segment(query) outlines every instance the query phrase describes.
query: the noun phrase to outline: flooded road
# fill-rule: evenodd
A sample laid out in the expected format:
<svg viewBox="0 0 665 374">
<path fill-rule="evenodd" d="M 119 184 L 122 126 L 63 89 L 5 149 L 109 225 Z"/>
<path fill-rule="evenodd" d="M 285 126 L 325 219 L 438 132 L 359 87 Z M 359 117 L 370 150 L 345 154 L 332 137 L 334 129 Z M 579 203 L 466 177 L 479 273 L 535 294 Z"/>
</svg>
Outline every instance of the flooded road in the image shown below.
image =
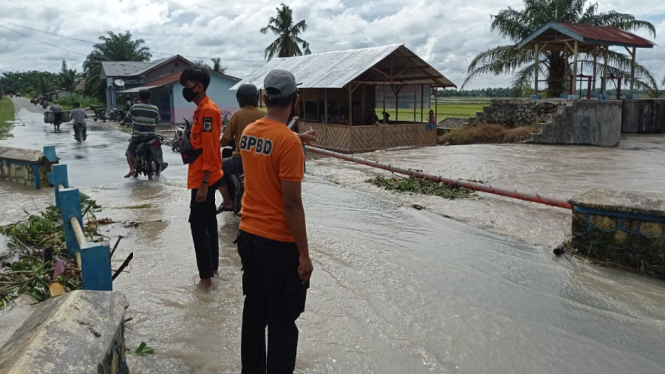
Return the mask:
<svg viewBox="0 0 665 374">
<path fill-rule="evenodd" d="M 663 282 L 553 256 L 546 247 L 569 232 L 569 214 L 565 210 L 485 195 L 472 200 L 447 201 L 433 197 L 392 194 L 363 182 L 382 172 L 332 159 L 309 160 L 303 194 L 315 270 L 306 311 L 298 322 L 301 329 L 297 373 L 664 373 L 665 361 L 665 297 Z M 126 345 L 134 349 L 143 340 L 156 349 L 154 357 L 129 357 L 133 373 L 239 373 L 241 307 L 240 262 L 233 243 L 239 220 L 231 215 L 220 216 L 220 279 L 217 290 L 208 296 L 194 291 L 197 273 L 187 219 L 189 195 L 185 188 L 186 171 L 175 153 L 164 152 L 170 165 L 159 181 L 124 180 L 127 134 L 91 126 L 87 143 L 75 144 L 70 125 L 63 125 L 63 134 L 53 134 L 40 115 L 23 109 L 13 138 L 0 141 L 1 145 L 38 149 L 52 143 L 69 169 L 70 181 L 105 207 L 99 217 L 146 222 L 131 230 L 115 225 L 105 229 L 108 236 L 126 235 L 114 257 L 119 261 L 134 251 L 131 273 L 119 276 L 113 287 L 126 295 L 129 303 Z M 664 138 L 630 138 L 618 149 L 508 145 L 442 147 L 371 153 L 365 157 L 448 176 L 480 179 L 493 184 L 563 197 L 590 186 L 651 190 L 658 189 Z M 34 191 L 2 182 L 0 186 L 0 223 L 14 222 L 53 200 L 51 190 Z M 146 209 L 118 209 L 137 204 L 151 204 Z M 409 207 L 415 203 L 428 207 L 420 212 Z"/>
</svg>

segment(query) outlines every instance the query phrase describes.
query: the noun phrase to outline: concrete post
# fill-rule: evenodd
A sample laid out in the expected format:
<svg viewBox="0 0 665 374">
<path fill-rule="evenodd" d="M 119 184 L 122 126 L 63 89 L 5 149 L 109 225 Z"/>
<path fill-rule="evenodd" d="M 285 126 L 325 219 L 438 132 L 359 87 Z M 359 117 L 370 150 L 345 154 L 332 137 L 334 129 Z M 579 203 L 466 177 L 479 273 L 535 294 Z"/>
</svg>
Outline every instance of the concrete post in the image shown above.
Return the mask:
<svg viewBox="0 0 665 374">
<path fill-rule="evenodd" d="M 575 94 L 575 90 L 577 83 L 577 76 L 578 54 L 578 42 L 576 39 L 574 42 L 574 49 L 573 54 L 574 52 L 573 61 L 573 76 L 571 88 L 570 92 L 571 94 Z"/>
<path fill-rule="evenodd" d="M 69 188 L 68 182 L 67 165 L 65 164 L 61 164 L 52 166 L 52 171 L 48 173 L 48 178 L 50 183 L 54 186 L 55 194 L 56 207 L 61 207 L 60 200 L 60 196 L 59 185 L 61 185 L 65 188 Z"/>
<path fill-rule="evenodd" d="M 83 225 L 81 213 L 80 194 L 78 189 L 65 188 L 59 192 L 60 198 L 60 205 L 63 221 L 63 225 L 67 251 L 70 257 L 75 258 L 76 252 L 80 252 L 80 247 L 70 221 L 72 217 L 76 217 L 83 229 Z"/>
<path fill-rule="evenodd" d="M 43 152 L 47 160 L 51 163 L 57 163 L 58 161 L 55 146 L 44 146 L 43 148 Z"/>
<path fill-rule="evenodd" d="M 81 245 L 81 266 L 83 286 L 83 290 L 96 291 L 112 291 L 112 278 L 110 262 L 110 250 L 108 245 L 93 242 L 89 242 Z"/>
<path fill-rule="evenodd" d="M 534 63 L 535 69 L 534 90 L 534 94 L 537 95 L 538 94 L 538 90 L 539 70 L 539 46 L 536 42 L 535 46 Z"/>
<path fill-rule="evenodd" d="M 634 96 L 635 76 L 636 55 L 636 47 L 632 47 L 631 59 L 632 57 L 631 64 L 631 75 L 630 86 L 630 90 L 631 98 L 633 94 Z"/>
</svg>

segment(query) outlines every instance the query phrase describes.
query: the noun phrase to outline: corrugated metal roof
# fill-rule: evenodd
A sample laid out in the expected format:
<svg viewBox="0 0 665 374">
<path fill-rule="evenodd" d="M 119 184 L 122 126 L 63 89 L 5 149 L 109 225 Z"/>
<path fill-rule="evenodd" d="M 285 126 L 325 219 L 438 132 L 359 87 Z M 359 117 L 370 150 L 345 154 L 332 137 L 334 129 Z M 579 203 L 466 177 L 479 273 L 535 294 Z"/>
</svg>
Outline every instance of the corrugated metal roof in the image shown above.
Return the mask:
<svg viewBox="0 0 665 374">
<path fill-rule="evenodd" d="M 642 48 L 652 48 L 656 44 L 630 32 L 611 27 L 606 27 L 550 22 L 516 45 L 520 49 L 531 46 L 536 43 L 554 45 L 563 43 L 556 40 L 557 34 L 563 34 L 581 43 L 580 51 L 588 51 L 593 49 L 595 45 L 620 46 Z"/>
<path fill-rule="evenodd" d="M 241 84 L 252 83 L 262 90 L 265 77 L 273 69 L 282 69 L 290 71 L 295 76 L 300 88 L 342 88 L 349 83 L 394 53 L 399 50 L 425 71 L 421 79 L 429 79 L 434 84 L 444 87 L 450 87 L 455 85 L 416 55 L 401 44 L 361 49 L 328 52 L 310 55 L 286 58 L 276 58 L 269 61 L 230 89 L 235 91 Z M 399 77 L 406 78 L 417 78 L 412 72 Z"/>
<path fill-rule="evenodd" d="M 125 77 L 137 75 L 137 73 L 156 64 L 160 63 L 165 59 L 161 59 L 150 62 L 122 61 L 102 61 L 102 70 L 101 75 L 102 78 L 109 77 Z"/>
<path fill-rule="evenodd" d="M 615 44 L 628 45 L 638 47 L 651 48 L 655 44 L 646 39 L 627 31 L 625 31 L 612 27 L 605 27 L 563 23 L 557 22 L 557 24 L 580 35 L 588 41 L 585 42 L 590 42 L 594 41 Z"/>
</svg>

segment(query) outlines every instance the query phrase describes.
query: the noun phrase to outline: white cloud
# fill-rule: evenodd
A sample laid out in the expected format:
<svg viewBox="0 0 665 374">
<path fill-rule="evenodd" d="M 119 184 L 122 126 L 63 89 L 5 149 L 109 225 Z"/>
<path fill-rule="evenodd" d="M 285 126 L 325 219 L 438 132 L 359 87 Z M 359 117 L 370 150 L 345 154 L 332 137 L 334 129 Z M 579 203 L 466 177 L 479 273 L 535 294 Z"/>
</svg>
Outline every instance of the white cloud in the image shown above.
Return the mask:
<svg viewBox="0 0 665 374">
<path fill-rule="evenodd" d="M 263 61 L 263 49 L 275 38 L 271 35 L 263 35 L 259 31 L 275 13 L 280 1 L 246 0 L 240 3 L 225 4 L 217 0 L 119 0 L 97 1 L 68 0 L 55 6 L 47 0 L 24 2 L 0 0 L 0 8 L 3 12 L 2 20 L 67 36 L 94 41 L 108 30 L 116 32 L 131 31 L 135 37 L 143 38 L 152 51 L 203 57 L 220 57 L 224 59 Z M 306 19 L 309 27 L 303 38 L 310 42 L 313 53 L 342 49 L 404 43 L 458 85 L 464 81 L 468 64 L 478 52 L 508 42 L 489 29 L 490 15 L 509 6 L 521 8 L 521 0 L 458 0 L 436 1 L 414 0 L 294 0 L 286 2 L 293 8 L 296 20 Z M 0 70 L 59 70 L 61 59 L 65 58 L 71 66 L 81 69 L 84 56 L 57 49 L 0 28 Z M 601 11 L 615 10 L 636 15 L 656 23 L 658 36 L 665 35 L 665 2 L 658 0 L 631 1 L 627 0 L 613 0 L 600 3 Z M 92 45 L 24 29 L 0 22 L 0 26 L 4 26 L 49 43 L 84 54 L 90 53 Z M 638 51 L 638 60 L 660 77 L 665 76 L 665 50 L 659 46 L 651 50 Z M 222 61 L 231 74 L 242 77 L 261 64 L 235 61 Z M 505 86 L 510 84 L 511 76 L 488 77 L 478 78 L 470 87 Z M 154 54 L 155 59 L 165 56 Z"/>
</svg>

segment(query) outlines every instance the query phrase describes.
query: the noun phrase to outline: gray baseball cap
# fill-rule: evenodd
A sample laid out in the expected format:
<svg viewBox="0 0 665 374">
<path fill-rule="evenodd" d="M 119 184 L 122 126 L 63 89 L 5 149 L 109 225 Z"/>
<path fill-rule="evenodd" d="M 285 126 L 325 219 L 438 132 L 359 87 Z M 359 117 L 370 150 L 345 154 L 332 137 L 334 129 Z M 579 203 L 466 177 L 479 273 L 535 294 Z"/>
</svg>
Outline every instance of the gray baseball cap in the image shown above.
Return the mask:
<svg viewBox="0 0 665 374">
<path fill-rule="evenodd" d="M 294 75 L 289 71 L 278 69 L 274 69 L 268 73 L 264 81 L 264 89 L 266 89 L 266 95 L 268 99 L 276 99 L 289 96 L 297 91 L 297 84 Z M 272 93 L 267 92 L 269 89 L 273 91 Z"/>
</svg>

